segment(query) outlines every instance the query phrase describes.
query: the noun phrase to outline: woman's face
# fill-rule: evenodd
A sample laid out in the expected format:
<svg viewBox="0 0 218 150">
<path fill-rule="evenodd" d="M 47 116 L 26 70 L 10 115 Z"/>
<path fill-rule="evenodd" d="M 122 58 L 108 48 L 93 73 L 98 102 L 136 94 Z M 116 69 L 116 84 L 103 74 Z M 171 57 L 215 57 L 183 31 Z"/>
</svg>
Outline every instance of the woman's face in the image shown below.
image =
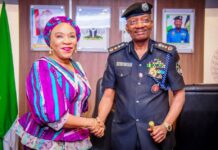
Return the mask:
<svg viewBox="0 0 218 150">
<path fill-rule="evenodd" d="M 50 47 L 51 47 L 53 51 L 53 55 L 56 59 L 61 60 L 65 60 L 70 59 L 72 55 L 76 49 L 77 45 L 77 41 L 76 32 L 74 28 L 70 25 L 66 23 L 62 23 L 54 27 L 51 33 L 50 38 Z"/>
</svg>

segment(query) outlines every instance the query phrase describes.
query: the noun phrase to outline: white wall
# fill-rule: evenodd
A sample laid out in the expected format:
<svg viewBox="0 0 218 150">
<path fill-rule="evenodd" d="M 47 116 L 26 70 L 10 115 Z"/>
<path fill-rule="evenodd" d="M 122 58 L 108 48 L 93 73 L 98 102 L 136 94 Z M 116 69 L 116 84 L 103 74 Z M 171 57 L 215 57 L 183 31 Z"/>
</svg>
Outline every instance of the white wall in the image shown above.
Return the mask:
<svg viewBox="0 0 218 150">
<path fill-rule="evenodd" d="M 18 101 L 19 87 L 18 89 L 19 85 L 19 17 L 19 13 L 18 8 L 19 8 L 17 4 L 6 4 L 6 9 L 8 17 L 9 27 L 10 25 L 10 32 L 12 48 L 13 56 L 14 69 L 15 77 L 16 87 L 17 95 L 17 99 Z M 0 11 L 2 7 L 2 4 L 0 4 Z M 1 10 L 0 12 L 1 14 Z"/>
<path fill-rule="evenodd" d="M 204 38 L 204 83 L 218 83 L 218 31 L 217 26 L 218 28 L 218 8 L 206 8 L 205 11 L 205 28 L 204 33 L 205 31 Z"/>
</svg>

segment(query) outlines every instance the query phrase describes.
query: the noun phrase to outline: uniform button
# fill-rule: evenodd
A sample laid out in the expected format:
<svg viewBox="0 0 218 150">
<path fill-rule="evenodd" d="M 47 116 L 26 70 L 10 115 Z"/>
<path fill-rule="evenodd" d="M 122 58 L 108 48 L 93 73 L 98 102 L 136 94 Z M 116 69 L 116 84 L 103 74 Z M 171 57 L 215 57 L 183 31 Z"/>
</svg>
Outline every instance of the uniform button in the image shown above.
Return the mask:
<svg viewBox="0 0 218 150">
<path fill-rule="evenodd" d="M 136 119 L 136 122 L 139 122 L 139 119 Z"/>
<path fill-rule="evenodd" d="M 141 82 L 136 83 L 139 85 L 141 85 Z"/>
<path fill-rule="evenodd" d="M 142 65 L 143 64 L 139 64 L 140 68 Z"/>
<path fill-rule="evenodd" d="M 143 77 L 143 73 L 140 72 L 139 75 L 140 79 L 141 78 Z"/>
<path fill-rule="evenodd" d="M 120 76 L 123 77 L 123 74 L 121 72 Z"/>
<path fill-rule="evenodd" d="M 136 103 L 139 103 L 139 100 L 136 100 Z"/>
</svg>

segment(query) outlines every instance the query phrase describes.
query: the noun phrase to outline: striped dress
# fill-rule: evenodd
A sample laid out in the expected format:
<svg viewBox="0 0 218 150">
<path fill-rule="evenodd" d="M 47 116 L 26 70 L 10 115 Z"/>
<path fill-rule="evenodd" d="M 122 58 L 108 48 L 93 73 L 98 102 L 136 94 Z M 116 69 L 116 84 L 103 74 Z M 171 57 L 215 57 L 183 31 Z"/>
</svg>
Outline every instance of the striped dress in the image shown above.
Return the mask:
<svg viewBox="0 0 218 150">
<path fill-rule="evenodd" d="M 72 72 L 66 69 L 51 58 L 47 57 L 43 57 L 33 63 L 31 70 L 27 78 L 26 83 L 26 93 L 27 95 L 29 112 L 23 115 L 17 122 L 15 126 L 15 131 L 21 138 L 21 143 L 26 146 L 35 149 L 50 149 L 54 150 L 69 149 L 73 150 L 80 149 L 89 149 L 91 145 L 89 137 L 89 132 L 87 129 L 75 128 L 70 129 L 62 128 L 67 119 L 69 114 L 76 116 L 81 116 L 81 114 L 87 111 L 88 107 L 87 100 L 90 94 L 90 87 L 88 81 L 84 72 L 80 64 L 72 60 L 71 62 L 75 69 L 75 73 Z"/>
</svg>

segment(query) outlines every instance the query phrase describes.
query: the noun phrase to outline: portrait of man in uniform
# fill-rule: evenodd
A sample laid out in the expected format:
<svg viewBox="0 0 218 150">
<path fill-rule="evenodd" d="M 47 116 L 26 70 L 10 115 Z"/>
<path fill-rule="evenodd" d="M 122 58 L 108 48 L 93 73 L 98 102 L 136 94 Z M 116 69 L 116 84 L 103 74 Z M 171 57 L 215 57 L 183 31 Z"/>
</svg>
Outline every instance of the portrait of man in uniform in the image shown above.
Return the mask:
<svg viewBox="0 0 218 150">
<path fill-rule="evenodd" d="M 193 9 L 163 9 L 163 18 L 162 23 L 163 27 L 162 30 L 162 34 L 163 42 L 176 46 L 179 52 L 186 53 L 191 53 L 193 52 L 194 42 L 194 30 L 195 14 L 195 10 Z"/>
<path fill-rule="evenodd" d="M 187 16 L 186 19 L 185 23 L 183 23 L 183 16 L 178 16 L 174 17 L 174 28 L 169 29 L 167 33 L 167 43 L 189 43 L 189 32 L 187 28 L 187 23 L 189 22 L 190 18 L 190 16 Z M 184 25 L 184 27 L 181 26 Z"/>
</svg>

